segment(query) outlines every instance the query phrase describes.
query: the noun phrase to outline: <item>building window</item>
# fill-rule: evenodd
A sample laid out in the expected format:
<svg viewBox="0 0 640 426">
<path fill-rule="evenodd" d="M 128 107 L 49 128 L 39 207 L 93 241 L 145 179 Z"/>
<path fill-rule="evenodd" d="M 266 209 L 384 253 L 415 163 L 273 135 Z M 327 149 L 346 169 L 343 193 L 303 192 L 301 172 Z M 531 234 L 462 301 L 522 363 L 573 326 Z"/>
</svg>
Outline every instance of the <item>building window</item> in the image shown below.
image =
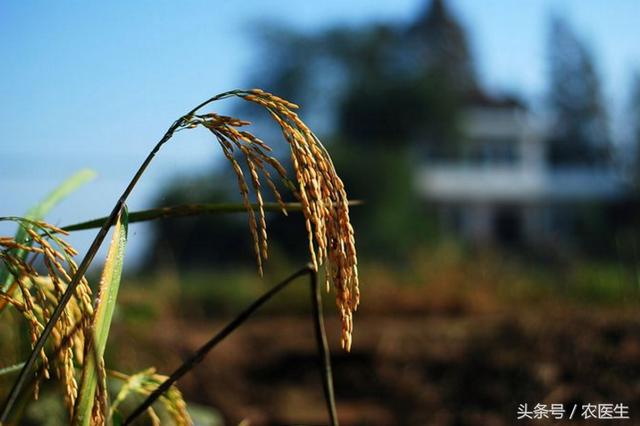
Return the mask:
<svg viewBox="0 0 640 426">
<path fill-rule="evenodd" d="M 499 207 L 495 212 L 493 218 L 493 232 L 495 241 L 507 246 L 512 245 L 519 245 L 522 241 L 522 220 L 520 212 L 516 207 Z"/>
<path fill-rule="evenodd" d="M 514 165 L 520 161 L 518 150 L 518 145 L 517 140 L 511 139 L 495 139 L 475 138 L 470 141 L 467 156 L 468 160 L 473 164 L 490 166 L 497 165 Z"/>
</svg>

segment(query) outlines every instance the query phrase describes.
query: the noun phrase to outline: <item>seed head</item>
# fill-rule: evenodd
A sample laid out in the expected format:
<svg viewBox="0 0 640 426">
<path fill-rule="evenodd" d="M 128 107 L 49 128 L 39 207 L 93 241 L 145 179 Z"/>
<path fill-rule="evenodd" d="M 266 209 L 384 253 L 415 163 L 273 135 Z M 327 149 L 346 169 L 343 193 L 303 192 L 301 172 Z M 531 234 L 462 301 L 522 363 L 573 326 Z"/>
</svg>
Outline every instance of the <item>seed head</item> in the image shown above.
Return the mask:
<svg viewBox="0 0 640 426">
<path fill-rule="evenodd" d="M 59 236 L 67 235 L 64 231 L 48 223 L 20 218 L 12 218 L 29 238 L 18 242 L 13 237 L 0 237 L 0 260 L 11 274 L 13 278 L 13 284 L 4 292 L 0 292 L 0 305 L 9 303 L 23 316 L 29 326 L 31 342 L 33 346 L 63 294 L 77 269 L 73 256 L 78 252 Z M 54 359 L 49 359 L 43 350 L 40 355 L 44 368 L 44 377 L 49 379 L 51 368 L 61 380 L 65 391 L 65 403 L 72 414 L 78 392 L 78 387 L 74 373 L 76 365 L 82 363 L 82 349 L 88 330 L 88 322 L 93 313 L 91 293 L 87 280 L 83 277 L 78 286 L 74 296 L 65 308 L 60 319 L 55 325 L 52 333 L 54 345 L 58 350 Z M 32 265 L 40 259 L 46 273 L 41 276 Z M 37 399 L 39 385 L 37 382 L 35 394 Z M 21 250 L 25 255 L 19 255 Z"/>
<path fill-rule="evenodd" d="M 338 175 L 327 151 L 319 140 L 294 111 L 297 105 L 260 89 L 255 89 L 248 91 L 236 91 L 235 95 L 266 109 L 280 128 L 290 148 L 291 158 L 297 184 L 292 188 L 294 195 L 301 203 L 308 237 L 310 259 L 316 272 L 320 265 L 325 265 L 327 289 L 332 283 L 336 290 L 336 300 L 342 323 L 341 344 L 346 350 L 350 350 L 353 327 L 353 313 L 359 304 L 359 291 L 354 231 L 350 222 L 348 200 L 343 183 Z M 286 169 L 273 157 L 266 154 L 272 150 L 269 146 L 249 132 L 238 128 L 248 126 L 248 122 L 236 118 L 211 113 L 187 117 L 183 123 L 184 129 L 202 125 L 214 134 L 237 177 L 240 192 L 249 216 L 249 228 L 254 241 L 254 249 L 259 271 L 261 275 L 263 260 L 267 258 L 267 234 L 261 180 L 262 175 L 285 213 L 285 206 L 266 166 L 270 166 L 284 182 L 288 182 Z M 244 158 L 258 206 L 257 216 L 249 202 L 249 189 L 241 167 L 236 158 L 236 154 Z"/>
</svg>

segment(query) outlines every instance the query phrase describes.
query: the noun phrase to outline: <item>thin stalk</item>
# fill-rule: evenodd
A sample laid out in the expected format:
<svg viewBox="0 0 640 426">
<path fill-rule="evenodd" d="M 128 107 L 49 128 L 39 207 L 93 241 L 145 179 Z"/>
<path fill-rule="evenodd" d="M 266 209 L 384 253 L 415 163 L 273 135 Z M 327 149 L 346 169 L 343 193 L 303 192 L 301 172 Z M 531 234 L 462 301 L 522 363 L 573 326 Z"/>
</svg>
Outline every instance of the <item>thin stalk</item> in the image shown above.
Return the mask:
<svg viewBox="0 0 640 426">
<path fill-rule="evenodd" d="M 164 207 L 138 211 L 129 213 L 129 223 L 133 223 L 166 218 L 173 218 L 195 216 L 206 214 L 242 213 L 247 212 L 243 203 L 207 203 L 205 204 L 187 204 Z M 66 231 L 78 231 L 101 227 L 108 220 L 108 216 L 66 226 L 60 228 Z M 274 212 L 279 212 L 283 209 L 279 203 L 273 202 L 266 202 L 262 205 L 265 211 Z M 298 202 L 289 202 L 283 204 L 287 212 L 297 212 L 302 211 L 302 205 Z M 350 206 L 360 205 L 362 201 L 349 201 Z M 259 206 L 256 202 L 250 205 L 253 210 L 258 210 Z"/>
<path fill-rule="evenodd" d="M 320 368 L 322 372 L 323 389 L 331 426 L 339 426 L 335 401 L 335 397 L 330 356 L 324 324 L 321 294 L 318 284 L 317 272 L 313 270 L 309 273 L 310 279 L 310 289 L 312 310 L 314 322 L 314 327 L 319 359 Z"/>
<path fill-rule="evenodd" d="M 82 277 L 86 272 L 103 242 L 110 227 L 115 223 L 123 208 L 128 197 L 162 146 L 171 139 L 174 134 L 189 116 L 193 115 L 197 110 L 214 101 L 236 95 L 239 91 L 230 91 L 215 96 L 203 102 L 173 123 L 148 155 L 118 200 L 109 216 L 100 228 L 95 238 L 73 276 L 67 288 L 52 314 L 48 322 L 36 342 L 24 366 L 20 372 L 7 398 L 0 416 L 0 424 L 6 422 L 12 409 L 18 398 L 20 393 L 26 382 L 39 354 L 53 330 L 64 309 L 74 293 Z"/>
<path fill-rule="evenodd" d="M 52 314 L 43 331 L 36 342 L 25 364 L 13 386 L 7 398 L 0 418 L 0 422 L 5 422 L 23 387 L 40 351 L 41 351 L 67 304 L 73 295 L 82 277 L 86 272 L 105 238 L 110 227 L 114 224 L 131 192 L 159 150 L 172 136 L 179 125 L 179 120 L 173 124 L 149 154 L 117 202 L 107 220 L 99 230 L 93 242 L 89 248 L 67 288 Z"/>
<path fill-rule="evenodd" d="M 177 369 L 132 412 L 122 424 L 124 426 L 131 424 L 136 418 L 142 414 L 176 382 L 205 358 L 210 351 L 225 338 L 241 325 L 258 309 L 295 279 L 304 275 L 311 275 L 312 292 L 317 295 L 317 273 L 313 270 L 312 265 L 308 264 L 272 288 L 257 299 L 201 347 Z M 324 374 L 325 394 L 333 426 L 338 426 L 335 414 L 335 406 L 331 376 L 330 362 L 328 361 L 329 353 L 322 323 L 321 308 L 318 307 L 319 297 L 312 297 L 313 305 L 313 313 L 315 320 L 317 342 L 319 347 L 319 352 L 322 356 L 322 365 Z"/>
<path fill-rule="evenodd" d="M 62 338 L 60 344 L 53 349 L 49 355 L 49 359 L 54 359 L 58 357 L 63 349 L 67 347 L 70 341 L 83 326 L 83 322 L 81 321 L 75 323 L 71 330 Z M 36 383 L 44 378 L 46 369 L 44 364 L 41 363 L 33 376 L 31 377 L 28 388 L 32 390 Z M 10 367 L 13 371 L 17 371 L 24 366 L 25 362 L 20 363 Z M 22 394 L 20 398 L 24 401 L 22 403 L 18 399 L 18 407 L 26 405 L 26 395 Z"/>
</svg>

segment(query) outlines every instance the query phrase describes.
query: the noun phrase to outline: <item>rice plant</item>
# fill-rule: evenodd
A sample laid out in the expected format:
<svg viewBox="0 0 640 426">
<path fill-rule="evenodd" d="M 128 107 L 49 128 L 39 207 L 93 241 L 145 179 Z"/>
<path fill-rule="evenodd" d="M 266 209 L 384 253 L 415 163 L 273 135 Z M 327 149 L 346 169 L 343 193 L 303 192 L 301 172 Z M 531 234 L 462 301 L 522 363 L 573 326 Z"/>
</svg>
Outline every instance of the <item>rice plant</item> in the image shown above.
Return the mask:
<svg viewBox="0 0 640 426">
<path fill-rule="evenodd" d="M 9 308 L 18 313 L 27 325 L 31 351 L 25 362 L 0 370 L 1 375 L 19 372 L 2 408 L 0 424 L 19 424 L 20 409 L 31 398 L 37 398 L 41 381 L 56 376 L 63 384 L 65 405 L 71 425 L 128 424 L 145 413 L 153 424 L 160 424 L 161 418 L 154 403 L 159 399 L 167 416 L 177 425 L 192 424 L 180 391 L 174 386 L 177 380 L 192 369 L 221 341 L 249 318 L 251 314 L 290 283 L 301 277 L 308 277 L 319 358 L 323 373 L 323 387 L 330 423 L 337 425 L 331 370 L 317 281 L 319 268 L 325 268 L 326 290 L 334 286 L 338 311 L 342 323 L 341 346 L 348 351 L 352 348 L 353 314 L 360 302 L 354 231 L 349 218 L 349 203 L 344 186 L 324 145 L 296 114 L 297 105 L 260 89 L 226 91 L 203 102 L 175 121 L 149 153 L 107 217 L 64 227 L 57 227 L 42 221 L 46 212 L 65 195 L 87 179 L 86 172 L 71 179 L 25 217 L 0 217 L 1 221 L 12 221 L 19 227 L 15 237 L 0 237 L 0 313 Z M 114 371 L 106 366 L 103 359 L 121 279 L 129 223 L 160 218 L 237 211 L 246 211 L 258 272 L 261 276 L 269 253 L 266 211 L 302 211 L 308 239 L 309 263 L 262 295 L 208 341 L 169 376 L 162 376 L 150 367 L 132 375 Z M 242 204 L 218 204 L 171 206 L 146 211 L 129 213 L 126 208 L 127 199 L 158 152 L 178 131 L 202 127 L 211 133 L 236 176 Z M 272 147 L 247 130 L 250 122 L 201 110 L 213 102 L 232 97 L 253 103 L 265 109 L 279 127 L 290 151 L 293 177 L 271 153 Z M 97 292 L 93 295 L 85 274 L 112 227 L 113 232 Z M 81 261 L 76 263 L 77 252 L 64 238 L 70 231 L 98 227 L 96 237 Z M 120 408 L 130 395 L 143 395 L 146 400 L 126 416 Z M 297 202 L 285 202 L 276 181 L 281 180 Z M 110 379 L 122 382 L 118 394 L 111 395 L 107 384 Z M 265 186 L 276 201 L 266 202 Z"/>
</svg>

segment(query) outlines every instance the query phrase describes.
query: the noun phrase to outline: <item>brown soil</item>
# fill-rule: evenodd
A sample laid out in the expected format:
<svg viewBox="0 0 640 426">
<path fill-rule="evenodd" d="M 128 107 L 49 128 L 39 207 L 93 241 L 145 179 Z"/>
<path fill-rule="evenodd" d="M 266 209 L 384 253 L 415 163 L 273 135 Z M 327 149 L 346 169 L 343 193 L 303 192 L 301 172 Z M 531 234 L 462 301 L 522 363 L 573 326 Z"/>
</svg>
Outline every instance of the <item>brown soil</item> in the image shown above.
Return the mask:
<svg viewBox="0 0 640 426">
<path fill-rule="evenodd" d="M 609 310 L 569 310 L 550 309 L 521 313 L 390 316 L 359 316 L 357 320 L 352 353 L 345 353 L 338 349 L 339 324 L 331 317 L 327 323 L 331 347 L 339 415 L 342 425 L 506 425 L 526 422 L 516 420 L 518 404 L 561 403 L 568 407 L 590 403 L 623 403 L 629 406 L 632 424 L 640 424 L 640 315 Z M 259 317 L 251 320 L 215 350 L 200 366 L 181 381 L 180 386 L 188 400 L 217 407 L 232 426 L 246 418 L 254 425 L 327 424 L 311 322 L 303 317 Z M 157 323 L 153 341 L 140 337 L 131 341 L 131 354 L 121 354 L 139 365 L 156 364 L 160 371 L 168 371 L 221 327 L 222 323 L 171 323 Z M 141 344 L 164 349 L 141 359 L 139 349 Z M 531 420 L 530 424 L 545 424 L 551 421 Z M 581 424 L 577 416 L 570 424 Z"/>
</svg>

